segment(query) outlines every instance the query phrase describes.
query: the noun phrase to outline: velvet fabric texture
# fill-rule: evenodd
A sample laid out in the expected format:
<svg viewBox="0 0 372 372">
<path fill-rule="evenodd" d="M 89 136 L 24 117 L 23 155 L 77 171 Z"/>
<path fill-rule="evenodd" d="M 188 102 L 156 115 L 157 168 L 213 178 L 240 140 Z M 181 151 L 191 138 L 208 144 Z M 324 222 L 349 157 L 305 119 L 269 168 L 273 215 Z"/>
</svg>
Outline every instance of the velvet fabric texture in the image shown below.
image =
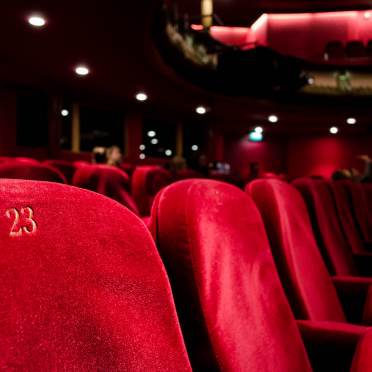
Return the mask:
<svg viewBox="0 0 372 372">
<path fill-rule="evenodd" d="M 151 228 L 170 278 L 180 320 L 194 371 L 276 371 L 310 371 L 310 367 L 299 332 L 281 286 L 269 248 L 262 222 L 256 207 L 246 194 L 234 186 L 221 182 L 205 180 L 185 180 L 173 184 L 165 188 L 157 195 L 152 210 Z"/>
<path fill-rule="evenodd" d="M 61 183 L 67 183 L 67 181 L 63 174 L 56 169 L 44 164 L 41 164 L 35 161 L 19 161 L 12 161 L 0 164 L 0 178 L 17 179 L 31 180 L 44 181 L 56 182 Z"/>
<path fill-rule="evenodd" d="M 0 312 L 1 316 L 0 337 L 0 371 L 165 371 L 191 371 L 178 322 L 166 273 L 150 234 L 142 222 L 132 213 L 114 201 L 94 193 L 64 185 L 40 182 L 0 180 Z"/>
<path fill-rule="evenodd" d="M 318 321 L 346 322 L 346 319 L 359 323 L 372 324 L 371 305 L 371 291 L 372 279 L 345 276 L 338 280 L 340 290 L 337 295 L 336 289 L 327 271 L 315 241 L 305 204 L 300 194 L 292 185 L 276 180 L 256 180 L 248 185 L 247 190 L 252 196 L 262 215 L 270 241 L 273 254 L 276 261 L 279 273 L 291 304 L 297 318 Z M 350 295 L 348 291 L 341 291 L 352 287 L 352 291 L 360 294 L 359 298 L 351 301 L 361 305 L 349 308 L 345 307 L 347 318 L 341 304 L 340 299 L 342 294 Z"/>
<path fill-rule="evenodd" d="M 335 203 L 329 187 L 326 181 L 307 178 L 294 180 L 293 185 L 299 190 L 305 201 L 307 206 L 319 248 L 320 248 L 326 263 L 332 275 L 357 275 L 357 269 L 354 264 L 354 259 L 342 230 L 338 217 Z"/>
<path fill-rule="evenodd" d="M 59 170 L 65 177 L 68 183 L 72 184 L 73 177 L 75 173 L 77 167 L 72 163 L 67 161 L 61 160 L 48 160 L 44 162 L 44 163 L 54 168 Z"/>
<path fill-rule="evenodd" d="M 153 203 L 155 196 L 162 188 L 166 186 L 172 182 L 172 177 L 170 173 L 164 169 L 157 166 L 138 166 L 135 170 L 132 176 L 132 194 L 138 206 L 140 214 L 143 216 L 149 216 L 151 212 L 151 207 Z"/>
<path fill-rule="evenodd" d="M 94 191 L 115 200 L 129 209 L 133 212 L 138 215 L 139 211 L 135 202 L 129 192 L 129 176 L 121 170 L 113 166 L 103 165 L 82 165 L 77 168 L 73 180 L 74 186 Z"/>
<path fill-rule="evenodd" d="M 346 322 L 345 316 L 330 277 L 325 266 L 315 241 L 305 204 L 300 194 L 293 186 L 278 180 L 256 180 L 249 184 L 247 189 L 260 211 L 263 218 L 273 254 L 276 261 L 280 276 L 295 314 L 296 318 L 321 321 L 331 321 Z"/>
<path fill-rule="evenodd" d="M 348 193 L 347 186 L 346 186 L 348 182 L 342 181 L 336 181 L 329 184 L 331 188 L 336 204 L 338 215 L 345 235 L 348 243 L 353 253 L 358 254 L 363 253 L 367 253 L 368 251 L 363 242 L 360 234 L 357 228 L 356 223 L 353 212 L 350 196 Z"/>
</svg>

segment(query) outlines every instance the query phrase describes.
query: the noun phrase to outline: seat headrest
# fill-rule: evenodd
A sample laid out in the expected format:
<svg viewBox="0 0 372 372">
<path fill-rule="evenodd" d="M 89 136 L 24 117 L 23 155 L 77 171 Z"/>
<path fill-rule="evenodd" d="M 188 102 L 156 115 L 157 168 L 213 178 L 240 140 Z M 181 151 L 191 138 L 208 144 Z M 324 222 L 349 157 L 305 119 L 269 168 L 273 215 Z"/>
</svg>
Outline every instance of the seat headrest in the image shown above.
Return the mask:
<svg viewBox="0 0 372 372">
<path fill-rule="evenodd" d="M 10 369 L 34 371 L 48 370 L 83 371 L 148 371 L 152 370 L 177 371 L 190 371 L 188 360 L 177 320 L 168 279 L 153 241 L 146 227 L 135 215 L 112 200 L 91 192 L 64 185 L 40 182 L 0 180 L 0 299 L 1 326 L 0 331 L 0 369 Z"/>
<path fill-rule="evenodd" d="M 68 183 L 65 177 L 60 171 L 45 164 L 28 162 L 29 161 L 16 161 L 3 164 L 5 163 L 0 164 L 0 178 L 17 179 L 29 180 L 54 182 L 61 183 Z"/>
</svg>

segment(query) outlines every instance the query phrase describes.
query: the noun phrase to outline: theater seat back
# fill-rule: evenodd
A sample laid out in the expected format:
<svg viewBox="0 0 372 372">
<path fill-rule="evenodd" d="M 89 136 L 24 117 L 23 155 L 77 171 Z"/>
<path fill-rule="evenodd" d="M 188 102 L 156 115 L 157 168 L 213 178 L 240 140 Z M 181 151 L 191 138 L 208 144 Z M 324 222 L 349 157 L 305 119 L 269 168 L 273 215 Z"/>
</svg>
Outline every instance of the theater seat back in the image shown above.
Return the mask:
<svg viewBox="0 0 372 372">
<path fill-rule="evenodd" d="M 138 166 L 135 170 L 132 176 L 132 194 L 138 206 L 141 215 L 146 216 L 150 215 L 151 207 L 153 203 L 156 193 L 164 187 L 171 183 L 172 179 L 171 174 L 164 169 L 157 166 Z"/>
<path fill-rule="evenodd" d="M 250 198 L 243 192 L 234 186 L 217 181 L 199 180 L 186 180 L 172 184 L 161 191 L 156 198 L 152 209 L 151 228 L 156 238 L 158 248 L 170 277 L 177 308 L 194 371 L 309 371 L 310 368 L 298 330 L 278 278 L 268 244 L 263 225 L 258 212 Z"/>
<path fill-rule="evenodd" d="M 361 183 L 355 182 L 350 182 L 345 184 L 348 189 L 351 199 L 355 218 L 363 241 L 372 242 L 372 211 L 368 207 L 368 200 L 367 195 L 365 189 Z"/>
<path fill-rule="evenodd" d="M 284 286 L 293 309 L 297 318 L 321 321 L 335 321 L 346 322 L 345 316 L 334 287 L 321 256 L 315 240 L 305 204 L 299 192 L 292 185 L 276 180 L 256 180 L 249 184 L 247 188 L 262 215 L 269 238 L 273 254 Z"/>
<path fill-rule="evenodd" d="M 293 184 L 300 192 L 306 203 L 318 244 L 332 274 L 341 275 L 356 275 L 357 271 L 354 265 L 353 257 L 344 236 L 338 219 L 336 207 L 330 190 L 326 181 L 306 178 L 294 180 Z"/>
<path fill-rule="evenodd" d="M 45 181 L 61 183 L 67 183 L 67 181 L 63 174 L 56 169 L 44 164 L 28 162 L 28 161 L 22 162 L 17 162 L 9 162 L 4 164 L 0 164 L 0 178 L 17 179 Z"/>
<path fill-rule="evenodd" d="M 70 185 L 72 183 L 73 177 L 77 167 L 71 162 L 66 161 L 62 160 L 48 160 L 44 162 L 44 163 L 56 169 L 57 169 L 64 175 Z"/>
<path fill-rule="evenodd" d="M 115 200 L 129 209 L 138 215 L 139 213 L 137 206 L 129 191 L 129 178 L 127 174 L 121 170 L 115 167 L 106 165 L 82 165 L 76 171 L 73 180 L 73 185 L 82 188 L 94 191 Z"/>
<path fill-rule="evenodd" d="M 345 236 L 350 248 L 353 253 L 365 253 L 366 251 L 356 226 L 356 222 L 354 218 L 352 209 L 351 198 L 349 194 L 347 189 L 347 185 L 348 181 L 335 181 L 329 183 L 335 201 L 340 222 L 343 228 Z"/>
<path fill-rule="evenodd" d="M 36 371 L 190 371 L 189 364 L 177 319 L 168 280 L 152 239 L 143 223 L 133 214 L 114 201 L 93 193 L 68 186 L 41 182 L 0 180 L 0 312 L 1 316 L 0 337 L 0 370 Z"/>
</svg>

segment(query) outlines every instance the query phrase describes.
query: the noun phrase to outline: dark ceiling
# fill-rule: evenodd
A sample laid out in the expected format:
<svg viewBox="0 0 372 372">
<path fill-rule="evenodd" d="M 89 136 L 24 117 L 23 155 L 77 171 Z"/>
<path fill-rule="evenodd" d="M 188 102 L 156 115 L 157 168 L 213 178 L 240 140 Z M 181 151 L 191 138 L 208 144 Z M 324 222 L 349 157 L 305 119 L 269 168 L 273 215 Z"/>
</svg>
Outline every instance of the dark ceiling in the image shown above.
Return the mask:
<svg viewBox="0 0 372 372">
<path fill-rule="evenodd" d="M 0 48 L 0 82 L 4 88 L 11 86 L 41 87 L 72 98 L 93 100 L 106 104 L 135 106 L 134 95 L 139 90 L 145 90 L 151 99 L 143 107 L 188 119 L 194 117 L 195 105 L 202 104 L 210 106 L 209 120 L 221 123 L 232 130 L 240 130 L 250 124 L 265 121 L 268 114 L 275 112 L 283 117 L 281 129 L 301 130 L 323 126 L 338 116 L 342 119 L 348 110 L 352 113 L 357 107 L 365 129 L 372 111 L 362 103 L 357 106 L 343 104 L 342 114 L 337 104 L 318 102 L 315 111 L 313 102 L 273 102 L 249 98 L 230 98 L 210 93 L 185 81 L 164 63 L 153 41 L 153 28 L 155 16 L 161 5 L 159 0 L 116 1 L 76 0 L 39 0 L 35 1 L 1 0 L 0 5 L 2 20 L 0 24 L 1 41 Z M 276 11 L 298 11 L 329 10 L 353 7 L 366 7 L 370 1 L 270 1 L 216 0 L 215 10 L 226 23 L 234 24 L 251 23 L 261 12 Z M 45 29 L 32 29 L 24 20 L 30 12 L 40 11 L 49 21 Z M 82 62 L 88 65 L 92 72 L 88 77 L 82 78 L 76 76 L 73 71 L 75 65 Z M 199 10 L 199 1 L 181 0 L 180 8 L 191 13 Z"/>
</svg>

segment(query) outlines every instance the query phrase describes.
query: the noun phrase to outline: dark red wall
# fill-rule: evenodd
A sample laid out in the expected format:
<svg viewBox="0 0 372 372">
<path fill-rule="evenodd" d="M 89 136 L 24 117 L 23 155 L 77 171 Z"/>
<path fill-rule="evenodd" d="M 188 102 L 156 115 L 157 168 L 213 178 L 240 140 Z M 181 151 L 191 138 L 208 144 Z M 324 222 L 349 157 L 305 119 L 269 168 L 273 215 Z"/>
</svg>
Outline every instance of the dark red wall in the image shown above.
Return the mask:
<svg viewBox="0 0 372 372">
<path fill-rule="evenodd" d="M 238 140 L 230 139 L 227 143 L 226 153 L 227 159 L 232 164 L 232 169 L 239 172 L 244 176 L 248 173 L 249 162 L 259 162 L 261 171 L 266 172 L 286 173 L 291 178 L 299 177 L 309 175 L 320 175 L 326 177 L 330 177 L 333 171 L 340 168 L 348 168 L 353 167 L 363 171 L 363 163 L 357 159 L 357 155 L 366 154 L 372 157 L 372 136 L 346 137 L 335 137 L 331 136 L 313 137 L 298 136 L 283 140 L 269 139 L 259 143 L 254 143 L 250 142 L 245 138 Z"/>
</svg>

